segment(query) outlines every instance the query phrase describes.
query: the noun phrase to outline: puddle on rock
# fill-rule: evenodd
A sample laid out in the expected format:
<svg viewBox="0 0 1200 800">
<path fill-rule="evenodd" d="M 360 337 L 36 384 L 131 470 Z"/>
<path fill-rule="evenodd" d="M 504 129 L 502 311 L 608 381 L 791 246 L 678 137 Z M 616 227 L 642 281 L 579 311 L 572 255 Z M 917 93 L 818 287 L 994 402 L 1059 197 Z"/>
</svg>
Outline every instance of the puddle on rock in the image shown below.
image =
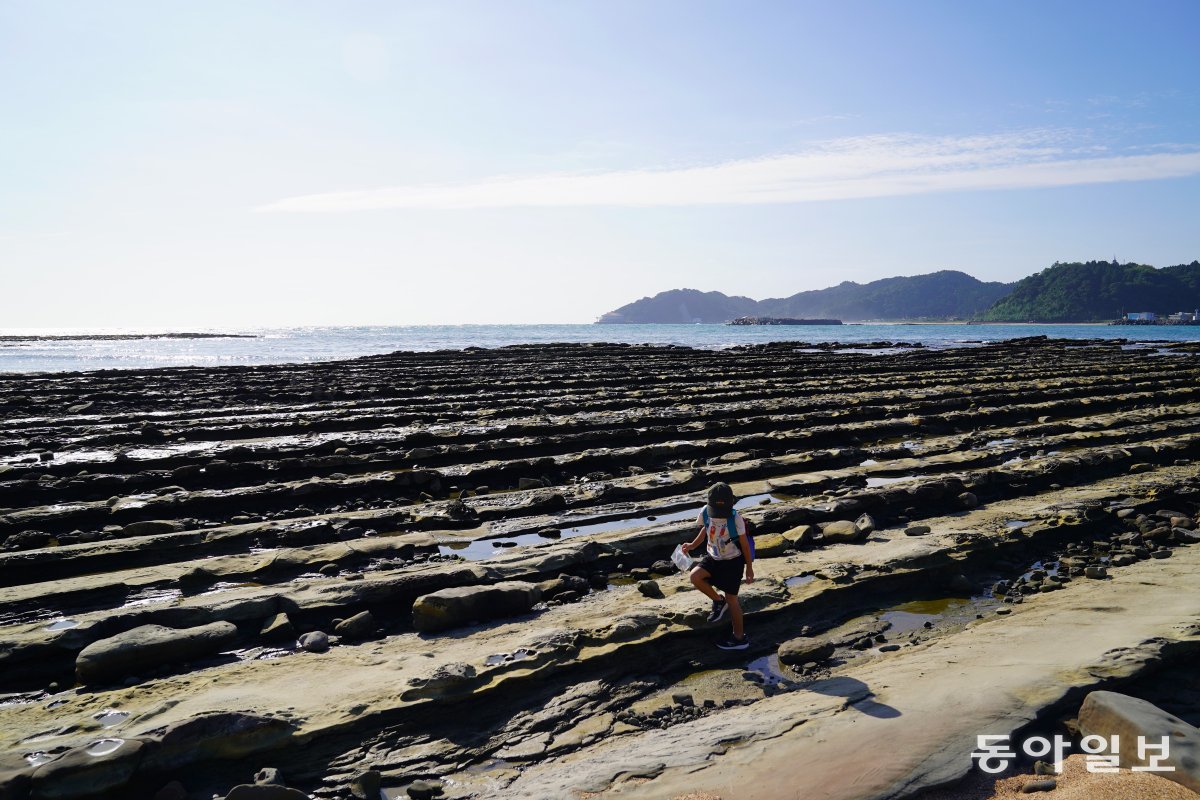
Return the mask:
<svg viewBox="0 0 1200 800">
<path fill-rule="evenodd" d="M 43 692 L 37 691 L 32 692 L 0 694 L 0 707 L 18 706 L 38 701 L 46 696 Z"/>
<path fill-rule="evenodd" d="M 1020 520 L 1006 520 L 1005 527 L 1010 530 L 1019 530 L 1032 524 L 1028 521 Z"/>
<path fill-rule="evenodd" d="M 24 759 L 32 766 L 39 766 L 48 763 L 54 759 L 53 756 L 43 751 L 37 751 L 31 753 L 25 754 Z"/>
<path fill-rule="evenodd" d="M 105 728 L 115 727 L 125 721 L 129 717 L 129 713 L 110 709 L 95 715 L 94 718 Z"/>
<path fill-rule="evenodd" d="M 98 757 L 109 755 L 115 752 L 124 744 L 124 739 L 103 739 L 95 742 L 88 746 L 85 751 L 87 754 Z"/>
<path fill-rule="evenodd" d="M 217 582 L 198 596 L 207 596 L 230 591 L 234 589 L 260 586 L 263 584 L 252 582 L 242 582 L 238 583 L 226 582 Z"/>
<path fill-rule="evenodd" d="M 468 773 L 485 773 L 497 770 L 506 769 L 516 769 L 515 765 L 511 762 L 503 759 L 494 758 L 483 762 L 466 767 L 464 771 Z M 396 795 L 397 800 L 401 798 L 407 798 L 408 794 Z"/>
<path fill-rule="evenodd" d="M 70 619 L 60 619 L 52 623 L 46 627 L 46 630 L 54 631 L 65 630 L 77 627 L 79 625 L 78 621 Z"/>
<path fill-rule="evenodd" d="M 922 476 L 913 474 L 895 477 L 866 477 L 866 488 L 875 488 L 915 479 Z"/>
<path fill-rule="evenodd" d="M 794 683 L 796 679 L 779 661 L 777 654 L 772 654 L 750 661 L 745 670 L 762 676 L 761 684 L 768 686 L 777 686 L 781 684 Z"/>
<path fill-rule="evenodd" d="M 510 653 L 492 654 L 485 659 L 485 665 L 490 666 L 496 666 L 502 664 L 511 663 L 525 659 L 537 655 L 536 651 L 524 648 L 520 648 Z"/>
<path fill-rule="evenodd" d="M 885 634 L 890 642 L 896 634 L 904 634 L 926 629 L 926 622 L 932 627 L 942 622 L 965 622 L 973 620 L 983 610 L 1001 605 L 995 598 L 987 595 L 972 598 L 952 597 L 914 601 L 892 607 L 877 615 L 882 620 L 891 624 Z"/>
<path fill-rule="evenodd" d="M 439 546 L 439 552 L 443 555 L 455 555 L 468 560 L 483 560 L 492 558 L 507 550 L 551 541 L 535 532 L 516 535 L 496 536 L 471 540 L 442 542 Z M 589 524 L 567 527 L 568 523 L 564 523 L 556 540 L 572 538 L 663 523 L 692 519 L 700 513 L 701 503 L 697 501 L 686 509 L 669 512 L 653 511 L 641 517 L 624 518 Z M 780 502 L 781 497 L 768 493 L 746 496 L 734 504 L 737 508 Z"/>
<path fill-rule="evenodd" d="M 128 596 L 121 608 L 131 608 L 149 605 L 157 603 L 174 602 L 182 597 L 182 591 L 178 589 L 149 588 L 134 593 Z"/>
<path fill-rule="evenodd" d="M 792 577 L 785 579 L 785 585 L 791 588 L 797 588 L 808 584 L 812 582 L 816 579 L 816 575 L 801 575 Z"/>
</svg>

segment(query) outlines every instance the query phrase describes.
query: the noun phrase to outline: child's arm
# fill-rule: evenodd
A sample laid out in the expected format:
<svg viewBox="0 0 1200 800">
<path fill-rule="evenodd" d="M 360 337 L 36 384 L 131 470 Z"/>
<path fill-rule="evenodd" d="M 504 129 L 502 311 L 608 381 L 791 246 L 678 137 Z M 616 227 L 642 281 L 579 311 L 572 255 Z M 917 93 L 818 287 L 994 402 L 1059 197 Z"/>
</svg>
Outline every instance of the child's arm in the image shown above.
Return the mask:
<svg viewBox="0 0 1200 800">
<path fill-rule="evenodd" d="M 703 515 L 697 515 L 696 524 L 700 526 L 699 531 L 695 538 L 690 542 L 683 542 L 682 547 L 683 551 L 686 553 L 700 546 L 706 537 L 706 529 L 703 524 Z"/>
<path fill-rule="evenodd" d="M 747 532 L 739 532 L 738 540 L 738 544 L 743 556 L 745 563 L 745 582 L 750 583 L 754 582 L 753 556 L 749 545 Z"/>
</svg>

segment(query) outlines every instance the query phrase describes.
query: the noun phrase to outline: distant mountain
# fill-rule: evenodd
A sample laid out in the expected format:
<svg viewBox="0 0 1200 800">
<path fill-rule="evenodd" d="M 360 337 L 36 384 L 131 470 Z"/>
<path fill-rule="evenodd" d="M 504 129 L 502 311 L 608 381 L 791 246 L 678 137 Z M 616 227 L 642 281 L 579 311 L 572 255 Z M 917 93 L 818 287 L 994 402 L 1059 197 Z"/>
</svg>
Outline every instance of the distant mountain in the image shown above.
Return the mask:
<svg viewBox="0 0 1200 800">
<path fill-rule="evenodd" d="M 962 272 L 946 270 L 918 276 L 889 278 L 862 284 L 847 281 L 826 289 L 801 292 L 789 297 L 759 301 L 739 296 L 731 297 L 718 292 L 701 292 L 689 289 L 668 291 L 636 301 L 602 316 L 598 323 L 665 323 L 688 322 L 722 323 L 743 316 L 810 318 L 832 318 L 844 320 L 930 320 L 967 319 L 984 311 L 1013 288 L 1011 284 L 982 282 Z"/>
<path fill-rule="evenodd" d="M 831 317 L 846 320 L 876 320 L 967 319 L 985 310 L 1011 290 L 1013 285 L 995 282 L 985 283 L 960 271 L 944 270 L 919 276 L 887 278 L 863 284 L 848 281 L 826 289 L 802 292 L 787 298 L 761 300 L 759 313 L 771 316 L 812 317 Z"/>
<path fill-rule="evenodd" d="M 1164 314 L 1179 311 L 1193 311 L 1200 307 L 1200 261 L 1159 269 L 1144 264 L 1091 261 L 1084 263 L 1058 263 L 1017 283 L 1010 294 L 998 301 L 980 317 L 983 321 L 1006 322 L 1095 322 L 1115 320 L 1124 312 L 1149 311 Z"/>
<path fill-rule="evenodd" d="M 739 317 L 757 314 L 758 302 L 750 298 L 738 296 L 731 297 L 715 291 L 703 292 L 692 289 L 680 289 L 662 292 L 652 297 L 646 297 L 605 314 L 597 322 L 602 324 L 623 323 L 722 323 Z"/>
</svg>

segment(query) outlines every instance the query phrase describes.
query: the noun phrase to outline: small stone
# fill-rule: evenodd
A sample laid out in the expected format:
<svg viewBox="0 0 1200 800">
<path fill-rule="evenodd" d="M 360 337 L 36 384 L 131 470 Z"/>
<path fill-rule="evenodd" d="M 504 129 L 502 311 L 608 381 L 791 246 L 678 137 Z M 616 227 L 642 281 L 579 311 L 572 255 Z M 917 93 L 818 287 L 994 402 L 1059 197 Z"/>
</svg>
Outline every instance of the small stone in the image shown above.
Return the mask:
<svg viewBox="0 0 1200 800">
<path fill-rule="evenodd" d="M 259 770 L 254 777 L 255 784 L 260 785 L 286 785 L 281 772 L 276 768 L 267 767 Z"/>
<path fill-rule="evenodd" d="M 370 611 L 363 611 L 337 624 L 334 633 L 348 640 L 361 640 L 369 637 L 377 632 L 378 626 Z"/>
<path fill-rule="evenodd" d="M 1024 784 L 1021 789 L 1021 793 L 1027 793 L 1046 792 L 1054 790 L 1057 786 L 1057 781 L 1053 778 L 1046 778 L 1044 779 L 1030 781 Z"/>
<path fill-rule="evenodd" d="M 656 581 L 652 580 L 642 580 L 637 585 L 638 589 L 641 594 L 649 598 L 660 599 L 664 597 L 662 590 Z"/>
<path fill-rule="evenodd" d="M 837 520 L 821 524 L 822 540 L 827 543 L 833 543 L 854 542 L 858 541 L 866 535 L 854 522 L 847 520 Z"/>
<path fill-rule="evenodd" d="M 786 665 L 808 664 L 826 660 L 834 654 L 835 644 L 827 638 L 821 637 L 799 637 L 780 644 L 778 651 L 779 660 Z"/>
<path fill-rule="evenodd" d="M 672 693 L 672 701 L 679 706 L 689 707 L 694 706 L 694 699 L 692 695 L 687 693 Z"/>
<path fill-rule="evenodd" d="M 920 536 L 928 534 L 932 531 L 929 525 L 919 524 L 917 525 L 911 525 L 905 528 L 904 533 L 908 536 Z"/>
<path fill-rule="evenodd" d="M 1042 760 L 1037 760 L 1034 765 L 1034 774 L 1044 776 L 1057 774 L 1053 764 Z"/>
<path fill-rule="evenodd" d="M 328 635 L 321 631 L 313 631 L 302 635 L 297 642 L 298 647 L 308 652 L 318 653 L 327 651 L 330 645 Z"/>
<path fill-rule="evenodd" d="M 280 612 L 275 615 L 266 621 L 260 631 L 260 636 L 264 639 L 269 641 L 284 640 L 289 640 L 295 637 L 294 627 L 290 620 L 285 613 Z"/>
<path fill-rule="evenodd" d="M 414 800 L 432 800 L 436 795 L 441 793 L 442 789 L 440 782 L 434 781 L 417 780 L 410 784 L 407 789 L 408 796 Z"/>
<path fill-rule="evenodd" d="M 807 524 L 789 529 L 782 534 L 783 538 L 789 542 L 794 549 L 801 549 L 811 545 L 820 530 L 818 526 L 810 524 Z"/>
<path fill-rule="evenodd" d="M 341 569 L 336 563 L 326 563 L 319 568 L 318 572 L 323 575 L 329 577 L 335 576 L 340 573 Z"/>
</svg>

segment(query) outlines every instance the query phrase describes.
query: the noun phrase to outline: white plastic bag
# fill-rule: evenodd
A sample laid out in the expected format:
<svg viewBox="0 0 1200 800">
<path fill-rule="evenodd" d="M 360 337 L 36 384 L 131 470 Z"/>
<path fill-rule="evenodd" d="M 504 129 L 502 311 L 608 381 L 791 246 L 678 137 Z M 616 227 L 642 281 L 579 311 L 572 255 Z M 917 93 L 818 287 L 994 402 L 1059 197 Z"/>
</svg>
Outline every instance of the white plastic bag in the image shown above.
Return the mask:
<svg viewBox="0 0 1200 800">
<path fill-rule="evenodd" d="M 681 572 L 689 572 L 695 564 L 694 560 L 684 552 L 682 545 L 678 545 L 673 552 L 671 556 L 671 560 L 678 568 Z"/>
</svg>

